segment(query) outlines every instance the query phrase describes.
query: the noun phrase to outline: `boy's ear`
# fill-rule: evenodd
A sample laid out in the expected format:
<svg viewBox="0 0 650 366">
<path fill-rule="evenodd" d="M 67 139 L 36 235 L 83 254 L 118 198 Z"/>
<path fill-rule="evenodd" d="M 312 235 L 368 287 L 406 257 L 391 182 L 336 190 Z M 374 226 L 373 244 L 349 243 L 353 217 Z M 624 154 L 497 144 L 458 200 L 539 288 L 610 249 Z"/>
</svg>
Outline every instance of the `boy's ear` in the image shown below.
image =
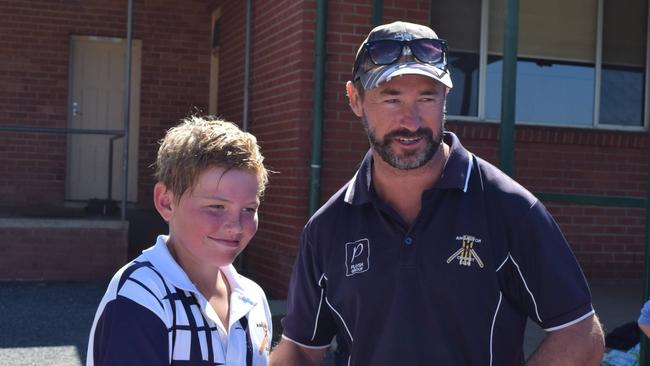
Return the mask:
<svg viewBox="0 0 650 366">
<path fill-rule="evenodd" d="M 346 90 L 349 101 L 349 104 L 352 110 L 357 117 L 362 117 L 363 115 L 362 101 L 360 96 L 354 85 L 350 80 L 346 84 Z"/>
<path fill-rule="evenodd" d="M 164 220 L 167 222 L 169 222 L 173 214 L 174 198 L 174 194 L 167 187 L 163 182 L 157 182 L 154 187 L 154 204 L 156 209 Z"/>
</svg>

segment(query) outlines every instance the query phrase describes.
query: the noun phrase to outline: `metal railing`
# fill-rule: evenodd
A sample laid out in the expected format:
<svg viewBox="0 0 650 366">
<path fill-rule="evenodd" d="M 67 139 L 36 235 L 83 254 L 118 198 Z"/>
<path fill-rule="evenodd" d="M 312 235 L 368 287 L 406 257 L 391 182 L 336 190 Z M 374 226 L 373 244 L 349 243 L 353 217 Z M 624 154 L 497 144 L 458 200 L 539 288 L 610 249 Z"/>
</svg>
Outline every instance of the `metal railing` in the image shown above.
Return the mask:
<svg viewBox="0 0 650 366">
<path fill-rule="evenodd" d="M 109 141 L 108 166 L 108 181 L 107 185 L 108 189 L 107 196 L 107 201 L 112 201 L 113 160 L 114 142 L 119 139 L 124 138 L 125 134 L 124 130 L 83 129 L 75 128 L 55 128 L 33 127 L 28 127 L 5 125 L 0 125 L 0 132 L 40 133 L 58 134 L 73 135 L 71 134 L 92 135 L 103 135 L 110 136 Z M 127 181 L 124 179 L 123 186 L 123 192 L 125 192 L 122 201 L 121 220 L 125 220 L 126 197 L 127 187 Z"/>
</svg>

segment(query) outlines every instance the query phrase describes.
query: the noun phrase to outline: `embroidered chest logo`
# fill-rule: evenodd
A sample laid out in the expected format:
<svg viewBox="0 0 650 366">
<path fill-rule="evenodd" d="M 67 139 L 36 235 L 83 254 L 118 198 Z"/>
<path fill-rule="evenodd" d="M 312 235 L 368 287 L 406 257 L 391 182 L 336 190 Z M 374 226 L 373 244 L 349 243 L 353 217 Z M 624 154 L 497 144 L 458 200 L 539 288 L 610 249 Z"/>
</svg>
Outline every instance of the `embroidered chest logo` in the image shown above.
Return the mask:
<svg viewBox="0 0 650 366">
<path fill-rule="evenodd" d="M 461 248 L 455 252 L 447 259 L 447 263 L 449 263 L 456 259 L 459 261 L 459 265 L 466 266 L 470 266 L 474 260 L 481 269 L 485 266 L 482 261 L 474 249 L 474 244 L 481 244 L 481 239 L 475 237 L 470 235 L 462 235 L 456 237 L 456 240 L 461 242 Z"/>
<path fill-rule="evenodd" d="M 369 266 L 370 248 L 368 239 L 361 239 L 356 241 L 346 243 L 346 275 L 347 277 L 365 272 L 369 270 Z"/>
<path fill-rule="evenodd" d="M 269 335 L 268 328 L 267 324 L 263 322 L 256 323 L 256 327 L 261 328 L 264 333 L 264 336 L 261 343 L 259 348 L 258 351 L 261 356 L 265 350 L 268 354 L 270 352 Z"/>
</svg>

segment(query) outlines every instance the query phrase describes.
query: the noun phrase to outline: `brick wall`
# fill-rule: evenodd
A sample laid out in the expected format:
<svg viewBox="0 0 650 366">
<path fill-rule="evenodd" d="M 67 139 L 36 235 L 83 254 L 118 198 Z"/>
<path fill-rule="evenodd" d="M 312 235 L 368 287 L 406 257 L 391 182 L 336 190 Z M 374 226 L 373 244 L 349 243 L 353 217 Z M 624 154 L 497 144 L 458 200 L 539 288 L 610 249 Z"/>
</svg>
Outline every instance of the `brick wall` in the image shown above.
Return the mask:
<svg viewBox="0 0 650 366">
<path fill-rule="evenodd" d="M 88 280 L 105 279 L 126 263 L 127 249 L 128 223 L 117 221 L 105 221 L 46 219 L 0 219 L 0 236 L 6 240 L 0 240 L 0 280 Z"/>
<path fill-rule="evenodd" d="M 59 128 L 67 127 L 69 44 L 71 35 L 88 35 L 126 38 L 127 1 L 87 1 L 81 2 L 30 0 L 0 3 L 0 13 L 4 15 L 0 27 L 0 83 L 0 125 Z M 155 157 L 156 142 L 168 127 L 187 114 L 195 106 L 206 111 L 207 107 L 209 65 L 210 15 L 205 1 L 192 0 L 180 3 L 172 0 L 134 1 L 134 19 L 133 38 L 142 40 L 141 122 L 139 161 L 139 199 L 141 204 L 150 205 L 152 180 L 149 165 Z M 3 207 L 60 206 L 64 200 L 66 149 L 66 138 L 62 135 L 0 132 L 0 202 Z"/>
<path fill-rule="evenodd" d="M 308 218 L 309 175 L 314 67 L 315 0 L 280 0 L 253 3 L 252 62 L 249 129 L 258 137 L 269 167 L 275 171 L 260 212 L 260 230 L 246 252 L 244 264 L 251 277 L 264 286 L 273 297 L 285 295 L 300 230 Z M 139 1 L 134 4 L 134 38 L 142 40 L 142 64 L 138 204 L 150 207 L 152 183 L 150 164 L 155 160 L 157 141 L 167 129 L 193 109 L 207 111 L 210 61 L 211 11 L 219 7 L 222 13 L 218 114 L 240 124 L 243 114 L 245 2 L 218 0 L 195 0 L 180 2 L 169 0 Z M 0 27 L 0 124 L 47 127 L 67 127 L 69 35 L 125 36 L 127 0 L 80 2 L 32 0 L 0 3 L 0 13 L 6 16 Z M 517 126 L 514 176 L 533 191 L 645 197 L 648 141 L 644 133 L 601 131 L 552 127 Z M 359 122 L 349 109 L 345 90 L 357 48 L 371 27 L 372 3 L 366 0 L 329 0 L 327 18 L 327 51 L 321 197 L 322 203 L 350 178 L 369 145 Z M 545 202 L 560 224 L 589 276 L 638 277 L 643 259 L 644 210 Z M 66 148 L 64 136 L 0 132 L 0 206 L 61 206 L 64 199 Z M 498 124 L 451 121 L 448 125 L 469 149 L 496 164 L 498 151 Z M 402 20 L 427 23 L 430 1 L 413 0 L 385 0 L 384 21 Z"/>
<path fill-rule="evenodd" d="M 260 224 L 258 233 L 244 253 L 243 263 L 248 275 L 259 283 L 273 296 L 284 296 L 293 261 L 298 236 L 307 219 L 308 203 L 309 165 L 311 142 L 313 60 L 315 17 L 315 1 L 284 0 L 271 2 L 254 2 L 252 21 L 252 64 L 249 106 L 249 130 L 257 136 L 268 167 L 277 172 L 271 176 L 271 181 L 260 210 Z M 244 51 L 246 6 L 244 2 L 217 1 L 213 4 L 214 8 L 220 7 L 222 16 L 222 39 L 220 65 L 218 113 L 226 119 L 241 123 L 243 117 Z"/>
</svg>

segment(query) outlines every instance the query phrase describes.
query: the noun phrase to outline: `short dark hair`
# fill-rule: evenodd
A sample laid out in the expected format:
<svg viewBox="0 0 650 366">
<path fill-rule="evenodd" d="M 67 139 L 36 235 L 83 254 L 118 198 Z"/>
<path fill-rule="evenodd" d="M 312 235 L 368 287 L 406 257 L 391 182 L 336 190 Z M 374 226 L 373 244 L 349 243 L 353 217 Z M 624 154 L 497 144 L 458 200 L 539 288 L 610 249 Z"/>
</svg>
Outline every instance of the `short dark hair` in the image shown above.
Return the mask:
<svg viewBox="0 0 650 366">
<path fill-rule="evenodd" d="M 364 98 L 365 90 L 363 87 L 361 80 L 358 77 L 353 83 L 353 85 L 357 92 L 360 98 L 362 99 Z"/>
</svg>

